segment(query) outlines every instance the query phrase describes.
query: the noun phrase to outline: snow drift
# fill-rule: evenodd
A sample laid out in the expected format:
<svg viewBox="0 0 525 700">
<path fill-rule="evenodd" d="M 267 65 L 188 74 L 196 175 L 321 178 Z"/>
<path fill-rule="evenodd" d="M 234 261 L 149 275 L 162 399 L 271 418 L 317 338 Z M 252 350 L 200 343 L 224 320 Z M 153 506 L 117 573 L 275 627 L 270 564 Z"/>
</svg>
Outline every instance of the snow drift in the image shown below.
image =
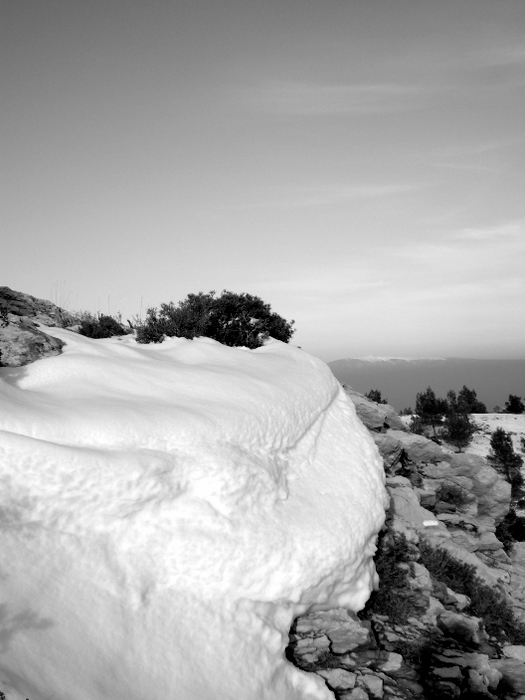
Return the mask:
<svg viewBox="0 0 525 700">
<path fill-rule="evenodd" d="M 371 439 L 327 366 L 299 350 L 273 340 L 257 351 L 226 347 L 208 339 L 171 339 L 154 346 L 139 346 L 130 338 L 96 341 L 55 328 L 51 333 L 67 342 L 63 354 L 24 367 L 0 369 L 0 470 L 2 481 L 0 504 L 0 686 L 9 700 L 240 700 L 301 700 L 333 697 L 318 677 L 300 672 L 283 658 L 292 618 L 312 607 L 342 606 L 356 610 L 364 605 L 375 579 L 372 557 L 385 506 L 382 463 Z"/>
</svg>

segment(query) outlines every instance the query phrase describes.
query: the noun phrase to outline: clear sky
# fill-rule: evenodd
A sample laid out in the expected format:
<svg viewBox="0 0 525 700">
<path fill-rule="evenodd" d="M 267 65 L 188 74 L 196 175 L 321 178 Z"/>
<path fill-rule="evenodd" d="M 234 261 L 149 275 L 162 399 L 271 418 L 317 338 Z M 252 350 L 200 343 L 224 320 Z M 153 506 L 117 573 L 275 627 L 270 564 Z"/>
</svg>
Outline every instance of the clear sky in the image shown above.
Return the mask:
<svg viewBox="0 0 525 700">
<path fill-rule="evenodd" d="M 448 356 L 524 358 L 525 350 L 525 2 L 519 0 L 67 0 L 2 0 L 0 7 L 1 134 L 2 148 L 0 283 L 70 308 L 134 315 L 165 301 L 178 301 L 191 292 L 228 289 L 258 295 L 283 317 L 296 320 L 295 343 L 326 360 L 360 356 Z"/>
</svg>

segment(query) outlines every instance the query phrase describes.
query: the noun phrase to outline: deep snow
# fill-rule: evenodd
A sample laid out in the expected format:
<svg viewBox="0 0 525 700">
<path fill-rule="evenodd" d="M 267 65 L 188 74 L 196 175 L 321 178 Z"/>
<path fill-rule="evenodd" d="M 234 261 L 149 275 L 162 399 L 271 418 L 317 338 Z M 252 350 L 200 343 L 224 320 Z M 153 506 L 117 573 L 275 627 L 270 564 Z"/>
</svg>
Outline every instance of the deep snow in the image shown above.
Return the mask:
<svg viewBox="0 0 525 700">
<path fill-rule="evenodd" d="M 10 700 L 264 700 L 325 699 L 333 696 L 318 677 L 299 671 L 284 659 L 291 620 L 312 606 L 362 608 L 376 579 L 372 558 L 386 503 L 382 464 L 373 442 L 327 366 L 297 349 L 273 340 L 258 350 L 225 347 L 209 339 L 171 339 L 160 345 L 140 346 L 131 338 L 94 341 L 58 328 L 51 332 L 66 341 L 64 354 L 25 367 L 0 369 L 0 652 L 0 688 Z"/>
<path fill-rule="evenodd" d="M 523 446 L 522 439 L 525 439 L 525 414 L 515 414 L 491 413 L 489 414 L 472 414 L 471 419 L 477 429 L 474 434 L 471 442 L 465 451 L 471 453 L 486 456 L 490 453 L 490 441 L 493 433 L 497 428 L 501 428 L 510 434 L 514 450 L 518 454 L 523 456 Z"/>
</svg>

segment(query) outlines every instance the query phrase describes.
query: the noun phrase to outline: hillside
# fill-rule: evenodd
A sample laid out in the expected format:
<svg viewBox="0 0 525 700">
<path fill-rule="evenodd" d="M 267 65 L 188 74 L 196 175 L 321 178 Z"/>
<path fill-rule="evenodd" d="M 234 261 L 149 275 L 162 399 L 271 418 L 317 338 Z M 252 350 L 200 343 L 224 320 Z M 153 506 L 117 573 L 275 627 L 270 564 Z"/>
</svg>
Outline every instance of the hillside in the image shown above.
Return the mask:
<svg viewBox="0 0 525 700">
<path fill-rule="evenodd" d="M 422 436 L 409 433 L 390 406 L 376 404 L 346 386 L 347 393 L 383 457 L 390 502 L 375 561 L 380 578 L 379 588 L 358 616 L 343 608 L 313 613 L 297 619 L 291 633 L 288 656 L 303 669 L 323 677 L 338 700 L 441 700 L 458 698 L 466 700 L 523 700 L 525 693 L 525 543 L 517 542 L 510 551 L 496 536 L 498 526 L 509 511 L 510 487 L 479 453 L 459 454 Z M 486 452 L 489 432 L 497 423 L 498 416 L 479 416 L 481 430 L 474 451 Z M 500 427 L 522 429 L 523 421 L 501 418 Z"/>
</svg>

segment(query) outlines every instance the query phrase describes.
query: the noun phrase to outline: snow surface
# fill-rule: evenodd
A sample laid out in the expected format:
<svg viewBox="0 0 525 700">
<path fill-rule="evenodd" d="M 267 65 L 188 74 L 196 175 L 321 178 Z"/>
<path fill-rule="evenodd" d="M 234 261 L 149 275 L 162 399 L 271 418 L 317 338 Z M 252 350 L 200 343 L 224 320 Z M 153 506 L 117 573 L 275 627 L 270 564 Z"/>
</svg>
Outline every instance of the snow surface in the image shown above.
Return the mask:
<svg viewBox="0 0 525 700">
<path fill-rule="evenodd" d="M 492 434 L 497 428 L 501 428 L 510 434 L 514 450 L 519 455 L 523 456 L 523 448 L 522 439 L 525 439 L 525 414 L 514 414 L 493 413 L 489 414 L 472 414 L 471 419 L 478 430 L 474 434 L 471 442 L 465 451 L 468 453 L 477 454 L 486 457 L 490 451 L 490 441 Z"/>
<path fill-rule="evenodd" d="M 363 356 L 365 357 L 353 358 L 346 358 L 347 361 L 358 360 L 371 363 L 376 362 L 424 362 L 445 361 L 447 358 L 437 357 L 428 357 L 424 358 L 412 357 L 384 356 Z"/>
<path fill-rule="evenodd" d="M 67 342 L 63 354 L 24 367 L 0 369 L 0 597 L 0 688 L 9 700 L 298 700 L 333 698 L 319 677 L 301 672 L 283 658 L 292 619 L 310 608 L 342 606 L 355 610 L 362 608 L 376 579 L 372 558 L 386 503 L 382 463 L 374 444 L 327 365 L 300 350 L 273 340 L 257 351 L 227 347 L 208 339 L 170 339 L 159 345 L 140 346 L 132 338 L 92 340 L 57 328 L 51 333 Z"/>
</svg>

